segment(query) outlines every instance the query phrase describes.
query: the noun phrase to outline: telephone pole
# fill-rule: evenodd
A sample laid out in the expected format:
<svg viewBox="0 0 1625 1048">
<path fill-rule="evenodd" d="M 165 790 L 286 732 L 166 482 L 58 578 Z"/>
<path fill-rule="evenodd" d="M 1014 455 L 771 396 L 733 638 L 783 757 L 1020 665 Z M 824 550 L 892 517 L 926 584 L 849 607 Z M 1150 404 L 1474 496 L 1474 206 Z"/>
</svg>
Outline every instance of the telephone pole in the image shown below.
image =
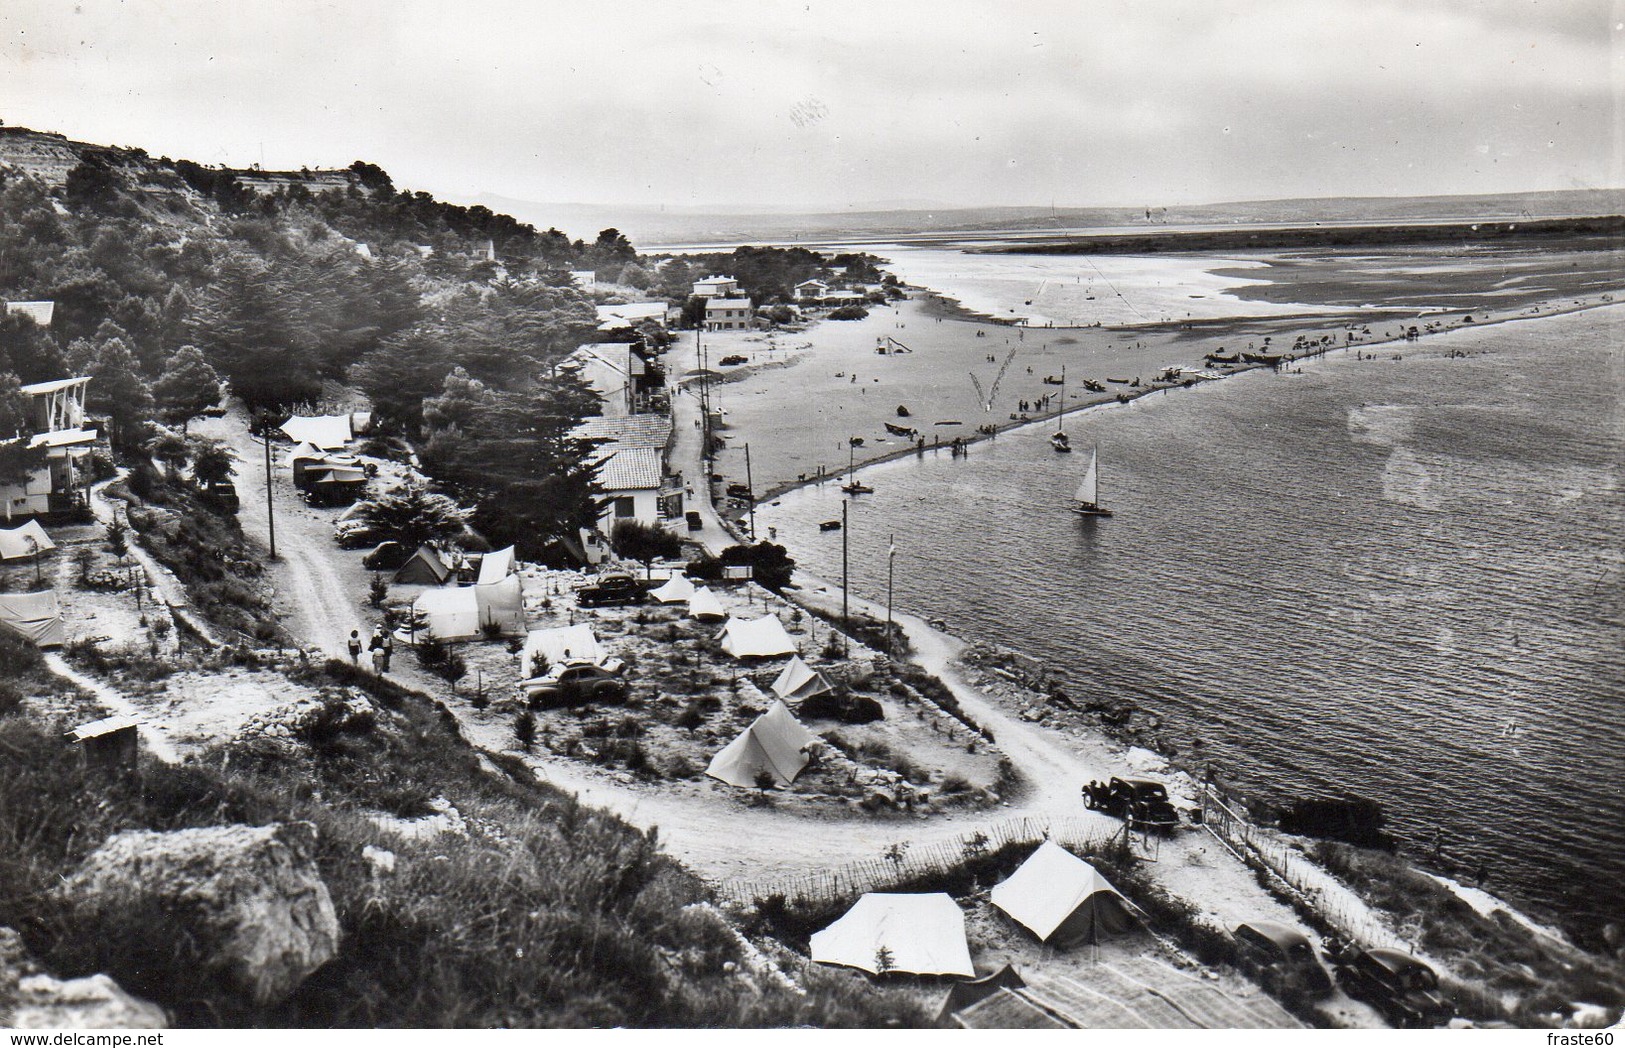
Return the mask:
<svg viewBox="0 0 1625 1048">
<path fill-rule="evenodd" d="M 750 446 L 748 442 L 744 445 L 745 463 L 747 474 L 747 486 L 750 490 L 748 496 L 749 528 L 750 537 L 754 543 L 756 537 L 754 489 L 753 484 L 751 463 Z"/>
<path fill-rule="evenodd" d="M 850 498 L 844 498 L 842 504 L 842 618 L 843 647 L 849 655 L 849 638 L 846 633 L 850 629 L 849 616 L 849 526 L 848 528 Z"/>
<path fill-rule="evenodd" d="M 269 416 L 262 416 L 262 430 L 261 439 L 264 445 L 265 459 L 265 479 L 268 523 L 269 555 L 271 560 L 277 560 L 274 515 L 273 496 L 272 492 L 273 478 L 271 448 L 269 434 Z"/>
</svg>

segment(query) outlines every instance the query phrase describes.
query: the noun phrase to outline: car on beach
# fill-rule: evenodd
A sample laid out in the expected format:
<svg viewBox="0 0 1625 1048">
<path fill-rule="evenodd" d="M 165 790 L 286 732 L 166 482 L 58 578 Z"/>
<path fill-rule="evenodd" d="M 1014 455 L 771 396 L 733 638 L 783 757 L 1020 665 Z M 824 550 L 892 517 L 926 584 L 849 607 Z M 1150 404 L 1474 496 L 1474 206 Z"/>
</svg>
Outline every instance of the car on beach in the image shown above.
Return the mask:
<svg viewBox="0 0 1625 1048">
<path fill-rule="evenodd" d="M 1164 784 L 1156 780 L 1141 778 L 1123 778 L 1114 776 L 1104 785 L 1094 782 L 1083 788 L 1087 806 L 1124 820 L 1134 827 L 1153 829 L 1163 833 L 1170 833 L 1179 826 L 1178 814 L 1168 797 Z"/>
<path fill-rule="evenodd" d="M 559 663 L 544 676 L 523 682 L 521 687 L 532 708 L 543 709 L 575 706 L 593 702 L 616 704 L 624 702 L 627 696 L 627 687 L 618 677 L 619 664 L 605 666 L 583 661 Z"/>
<path fill-rule="evenodd" d="M 1332 981 L 1307 936 L 1295 929 L 1275 922 L 1253 921 L 1240 924 L 1232 931 L 1239 967 L 1254 977 L 1265 990 L 1281 997 L 1323 998 L 1332 992 Z"/>
<path fill-rule="evenodd" d="M 648 598 L 645 586 L 631 575 L 623 572 L 609 572 L 601 576 L 598 582 L 577 591 L 576 597 L 578 606 L 586 607 L 623 605 L 644 603 Z"/>
<path fill-rule="evenodd" d="M 1440 997 L 1437 976 L 1427 964 L 1401 951 L 1383 948 L 1363 949 L 1351 946 L 1338 956 L 1334 966 L 1338 981 L 1348 995 L 1372 1005 L 1394 1025 L 1403 1028 L 1433 1028 L 1443 1025 L 1453 1016 L 1453 1009 Z"/>
</svg>

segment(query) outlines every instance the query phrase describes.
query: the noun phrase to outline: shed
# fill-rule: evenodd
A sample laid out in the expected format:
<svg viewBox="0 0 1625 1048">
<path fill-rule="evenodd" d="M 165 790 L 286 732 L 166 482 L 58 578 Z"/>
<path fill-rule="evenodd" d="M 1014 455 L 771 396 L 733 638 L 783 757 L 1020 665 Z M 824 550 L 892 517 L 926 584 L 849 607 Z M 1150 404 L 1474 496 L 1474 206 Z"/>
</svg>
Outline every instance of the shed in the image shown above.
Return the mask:
<svg viewBox="0 0 1625 1048">
<path fill-rule="evenodd" d="M 109 772 L 120 772 L 134 769 L 138 761 L 139 749 L 138 722 L 130 716 L 116 715 L 78 726 L 65 735 L 69 741 L 80 745 L 88 766 Z"/>
</svg>

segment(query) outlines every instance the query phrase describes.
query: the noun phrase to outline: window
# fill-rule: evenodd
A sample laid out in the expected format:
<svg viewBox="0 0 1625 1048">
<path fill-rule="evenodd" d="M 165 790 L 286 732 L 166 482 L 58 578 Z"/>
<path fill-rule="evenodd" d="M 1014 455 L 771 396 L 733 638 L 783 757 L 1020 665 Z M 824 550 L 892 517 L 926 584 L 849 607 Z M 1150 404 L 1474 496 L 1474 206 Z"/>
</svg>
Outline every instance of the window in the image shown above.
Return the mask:
<svg viewBox="0 0 1625 1048">
<path fill-rule="evenodd" d="M 630 496 L 621 496 L 614 499 L 614 515 L 618 518 L 628 518 L 636 516 L 635 499 Z"/>
</svg>

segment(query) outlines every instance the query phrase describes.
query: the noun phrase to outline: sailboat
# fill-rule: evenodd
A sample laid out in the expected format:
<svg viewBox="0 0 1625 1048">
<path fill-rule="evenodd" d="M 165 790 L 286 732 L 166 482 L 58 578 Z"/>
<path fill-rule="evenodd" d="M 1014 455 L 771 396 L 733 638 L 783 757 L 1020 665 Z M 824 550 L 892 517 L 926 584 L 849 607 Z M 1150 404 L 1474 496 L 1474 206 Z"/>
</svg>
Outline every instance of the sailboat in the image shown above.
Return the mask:
<svg viewBox="0 0 1625 1048">
<path fill-rule="evenodd" d="M 867 494 L 875 492 L 873 488 L 858 481 L 855 477 L 855 450 L 856 444 L 849 440 L 849 464 L 848 483 L 842 485 L 841 490 L 849 495 Z"/>
<path fill-rule="evenodd" d="M 1063 363 L 1061 374 L 1060 404 L 1062 408 L 1057 416 L 1057 431 L 1052 435 L 1051 440 L 1052 447 L 1058 452 L 1069 453 L 1071 450 L 1069 438 L 1062 427 L 1061 421 L 1064 416 L 1066 387 L 1065 378 L 1065 368 Z"/>
<path fill-rule="evenodd" d="M 1082 480 L 1074 497 L 1075 501 L 1073 511 L 1081 516 L 1090 517 L 1112 517 L 1111 511 L 1101 506 L 1098 497 L 1098 448 L 1093 448 Z"/>
</svg>

